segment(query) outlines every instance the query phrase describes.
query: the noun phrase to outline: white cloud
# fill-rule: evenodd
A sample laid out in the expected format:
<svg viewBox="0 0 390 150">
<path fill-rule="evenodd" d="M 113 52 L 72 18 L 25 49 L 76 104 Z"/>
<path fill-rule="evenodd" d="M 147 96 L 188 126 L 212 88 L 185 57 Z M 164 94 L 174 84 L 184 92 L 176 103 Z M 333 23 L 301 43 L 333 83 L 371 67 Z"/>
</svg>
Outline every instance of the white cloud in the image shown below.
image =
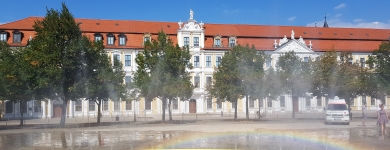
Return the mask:
<svg viewBox="0 0 390 150">
<path fill-rule="evenodd" d="M 337 18 L 342 16 L 342 14 L 340 13 L 338 14 L 336 14 L 335 17 Z"/>
<path fill-rule="evenodd" d="M 363 19 L 355 19 L 352 21 L 358 23 L 359 22 L 363 22 Z"/>
<path fill-rule="evenodd" d="M 345 28 L 371 28 L 386 29 L 390 29 L 390 22 L 380 22 L 376 21 L 370 22 L 365 22 L 361 19 L 356 19 L 352 22 L 347 22 L 337 18 L 333 18 L 335 19 L 328 19 L 327 22 L 330 28 L 334 27 Z M 322 27 L 324 22 L 323 20 L 321 21 L 317 21 L 317 27 Z M 306 25 L 307 26 L 315 27 L 315 22 L 313 22 Z"/>
<path fill-rule="evenodd" d="M 294 16 L 289 18 L 288 17 L 288 21 L 292 21 L 296 19 L 296 17 Z"/>
<path fill-rule="evenodd" d="M 340 9 L 345 7 L 347 5 L 343 3 L 340 4 L 333 9 Z"/>
</svg>

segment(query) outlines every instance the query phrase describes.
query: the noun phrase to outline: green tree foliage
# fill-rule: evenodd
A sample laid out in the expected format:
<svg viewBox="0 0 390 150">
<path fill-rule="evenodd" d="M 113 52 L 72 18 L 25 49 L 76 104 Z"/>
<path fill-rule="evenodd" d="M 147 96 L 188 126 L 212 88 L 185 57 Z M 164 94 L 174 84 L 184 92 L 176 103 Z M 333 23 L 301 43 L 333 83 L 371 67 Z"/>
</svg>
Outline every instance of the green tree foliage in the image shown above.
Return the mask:
<svg viewBox="0 0 390 150">
<path fill-rule="evenodd" d="M 85 43 L 89 43 L 85 54 L 86 66 L 85 70 L 86 84 L 86 93 L 85 98 L 91 102 L 98 104 L 98 114 L 97 123 L 100 123 L 101 113 L 101 105 L 103 100 L 107 101 L 110 99 L 114 101 L 118 101 L 127 99 L 124 96 L 125 91 L 125 87 L 123 81 L 125 74 L 122 68 L 123 68 L 118 59 L 114 59 L 114 66 L 110 61 L 110 57 L 105 53 L 103 45 L 101 41 L 92 43 L 85 36 L 83 39 Z"/>
<path fill-rule="evenodd" d="M 190 76 L 185 67 L 193 68 L 189 61 L 191 57 L 188 46 L 181 49 L 178 45 L 174 46 L 172 41 L 162 30 L 158 35 L 157 39 L 152 39 L 152 41 L 146 41 L 144 48 L 144 52 L 137 55 L 136 60 L 138 68 L 134 75 L 134 80 L 135 84 L 140 91 L 140 93 L 147 101 L 156 97 L 162 100 L 162 121 L 165 121 L 165 111 L 167 104 L 167 99 L 169 99 L 169 105 L 173 99 L 181 98 L 181 100 L 186 100 L 190 98 L 194 87 L 193 86 L 190 81 Z M 171 111 L 169 111 L 170 118 L 171 120 Z"/>
<path fill-rule="evenodd" d="M 390 42 L 388 41 L 387 41 L 382 43 L 379 47 L 379 49 L 373 51 L 372 55 L 369 58 L 367 62 L 372 70 L 372 72 L 371 76 L 375 76 L 372 78 L 375 80 L 376 86 L 375 86 L 377 90 L 376 91 L 374 97 L 379 98 L 383 101 L 381 102 L 384 103 L 384 101 L 385 97 L 383 96 L 387 94 L 385 93 L 390 93 Z"/>
<path fill-rule="evenodd" d="M 258 90 L 259 85 L 263 79 L 264 73 L 264 69 L 263 67 L 265 60 L 266 55 L 262 52 L 258 52 L 254 47 L 250 48 L 248 45 L 244 47 L 239 45 L 232 48 L 233 49 L 225 53 L 220 65 L 213 74 L 214 82 L 213 86 L 208 87 L 209 94 L 214 97 L 221 99 L 227 100 L 235 105 L 235 112 L 234 119 L 237 119 L 237 100 L 240 98 L 246 97 L 246 119 L 249 119 L 249 113 L 248 106 L 249 98 L 256 98 Z"/>
<path fill-rule="evenodd" d="M 67 105 L 69 100 L 74 100 L 82 97 L 82 90 L 77 89 L 79 81 L 82 79 L 82 70 L 83 68 L 82 55 L 85 45 L 81 39 L 82 39 L 81 31 L 78 24 L 76 24 L 74 18 L 64 3 L 62 3 L 62 9 L 59 11 L 52 9 L 48 10 L 44 19 L 36 21 L 33 27 L 37 35 L 30 41 L 30 47 L 33 52 L 34 57 L 33 58 L 37 63 L 41 72 L 39 86 L 44 87 L 50 87 L 51 90 L 49 90 L 45 93 L 45 97 L 53 99 L 58 98 L 63 101 L 62 108 L 62 114 L 60 123 L 61 127 L 65 125 L 66 111 Z"/>
<path fill-rule="evenodd" d="M 19 102 L 21 118 L 20 125 L 23 125 L 23 114 L 26 113 L 27 104 L 26 106 L 27 101 L 40 98 L 35 91 L 36 87 L 36 77 L 37 73 L 35 64 L 31 60 L 27 54 L 30 53 L 22 48 L 15 48 L 11 49 L 6 43 L 1 42 L 0 45 L 0 90 L 1 88 L 0 97 L 3 100 L 8 100 L 14 103 Z"/>
<path fill-rule="evenodd" d="M 312 86 L 312 90 L 313 96 L 321 97 L 325 96 L 332 97 L 336 96 L 336 91 L 337 89 L 335 88 L 337 81 L 338 62 L 337 59 L 338 55 L 334 49 L 332 50 L 327 52 L 320 56 L 319 55 L 320 59 L 314 62 L 314 69 Z"/>
<path fill-rule="evenodd" d="M 312 68 L 313 68 L 310 60 L 310 58 L 308 62 L 302 62 L 301 58 L 297 55 L 296 54 L 296 53 L 292 51 L 281 55 L 277 63 L 277 69 L 279 72 L 279 74 L 281 86 L 282 91 L 286 94 L 288 94 L 292 95 L 292 100 L 293 104 L 292 111 L 292 117 L 295 118 L 295 113 L 294 106 L 297 106 L 298 101 L 298 97 L 304 97 L 308 96 L 306 94 L 310 91 L 311 85 L 311 80 Z"/>
</svg>

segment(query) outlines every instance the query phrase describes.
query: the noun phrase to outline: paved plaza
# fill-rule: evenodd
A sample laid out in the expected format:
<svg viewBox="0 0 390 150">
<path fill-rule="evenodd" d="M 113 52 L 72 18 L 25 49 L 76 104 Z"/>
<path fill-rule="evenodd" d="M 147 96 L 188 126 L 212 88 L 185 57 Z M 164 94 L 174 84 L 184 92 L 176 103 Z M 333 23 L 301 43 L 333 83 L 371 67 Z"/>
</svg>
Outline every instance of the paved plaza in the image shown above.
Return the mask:
<svg viewBox="0 0 390 150">
<path fill-rule="evenodd" d="M 222 116 L 219 114 L 185 114 L 173 116 L 173 121 L 161 122 L 161 116 L 154 115 L 138 116 L 136 122 L 133 121 L 133 116 L 120 116 L 118 122 L 116 117 L 103 117 L 101 126 L 96 124 L 96 118 L 67 118 L 67 124 L 65 128 L 58 128 L 59 118 L 47 119 L 30 119 L 25 121 L 26 125 L 21 127 L 18 120 L 0 121 L 0 149 L 387 149 L 390 145 L 390 129 L 385 133 L 380 133 L 380 128 L 376 126 L 375 112 L 371 112 L 365 126 L 361 125 L 361 117 L 360 112 L 356 111 L 350 125 L 324 125 L 321 113 L 297 113 L 295 119 L 291 119 L 291 114 L 268 114 L 266 119 L 259 120 L 254 120 L 254 115 L 251 115 L 252 120 L 245 120 L 245 114 L 241 112 L 238 116 L 238 120 L 233 120 L 233 115 L 225 114 Z M 165 119 L 169 120 L 168 115 Z"/>
</svg>

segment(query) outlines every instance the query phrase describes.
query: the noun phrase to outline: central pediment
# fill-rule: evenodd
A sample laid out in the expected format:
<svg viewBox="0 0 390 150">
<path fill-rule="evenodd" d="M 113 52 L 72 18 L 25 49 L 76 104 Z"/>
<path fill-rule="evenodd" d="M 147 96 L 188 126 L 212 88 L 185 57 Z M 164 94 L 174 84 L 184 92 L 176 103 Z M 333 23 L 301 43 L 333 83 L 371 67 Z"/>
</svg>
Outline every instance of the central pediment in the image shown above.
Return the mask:
<svg viewBox="0 0 390 150">
<path fill-rule="evenodd" d="M 311 53 L 314 51 L 312 50 L 304 44 L 301 42 L 294 39 L 292 39 L 287 42 L 283 44 L 275 49 L 275 52 L 283 53 L 292 51 L 297 52 L 302 52 L 306 53 L 305 52 Z"/>
</svg>

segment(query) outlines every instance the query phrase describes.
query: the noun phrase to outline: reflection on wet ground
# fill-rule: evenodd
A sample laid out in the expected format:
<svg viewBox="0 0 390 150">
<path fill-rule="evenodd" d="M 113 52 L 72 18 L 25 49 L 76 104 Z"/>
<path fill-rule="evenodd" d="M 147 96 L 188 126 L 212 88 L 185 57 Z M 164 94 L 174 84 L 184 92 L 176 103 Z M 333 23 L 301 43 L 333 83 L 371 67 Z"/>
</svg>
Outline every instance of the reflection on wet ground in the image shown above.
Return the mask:
<svg viewBox="0 0 390 150">
<path fill-rule="evenodd" d="M 236 132 L 210 133 L 182 131 L 156 132 L 158 131 L 141 132 L 127 131 L 60 131 L 17 133 L 0 134 L 0 149 L 67 149 L 180 149 L 184 148 L 197 149 L 279 149 L 308 149 L 312 150 L 337 149 L 388 149 L 390 146 L 390 137 L 389 133 L 382 134 L 378 128 L 351 128 L 349 129 L 327 129 L 305 130 L 267 130 L 259 129 L 254 132 L 246 132 L 242 133 Z"/>
</svg>

